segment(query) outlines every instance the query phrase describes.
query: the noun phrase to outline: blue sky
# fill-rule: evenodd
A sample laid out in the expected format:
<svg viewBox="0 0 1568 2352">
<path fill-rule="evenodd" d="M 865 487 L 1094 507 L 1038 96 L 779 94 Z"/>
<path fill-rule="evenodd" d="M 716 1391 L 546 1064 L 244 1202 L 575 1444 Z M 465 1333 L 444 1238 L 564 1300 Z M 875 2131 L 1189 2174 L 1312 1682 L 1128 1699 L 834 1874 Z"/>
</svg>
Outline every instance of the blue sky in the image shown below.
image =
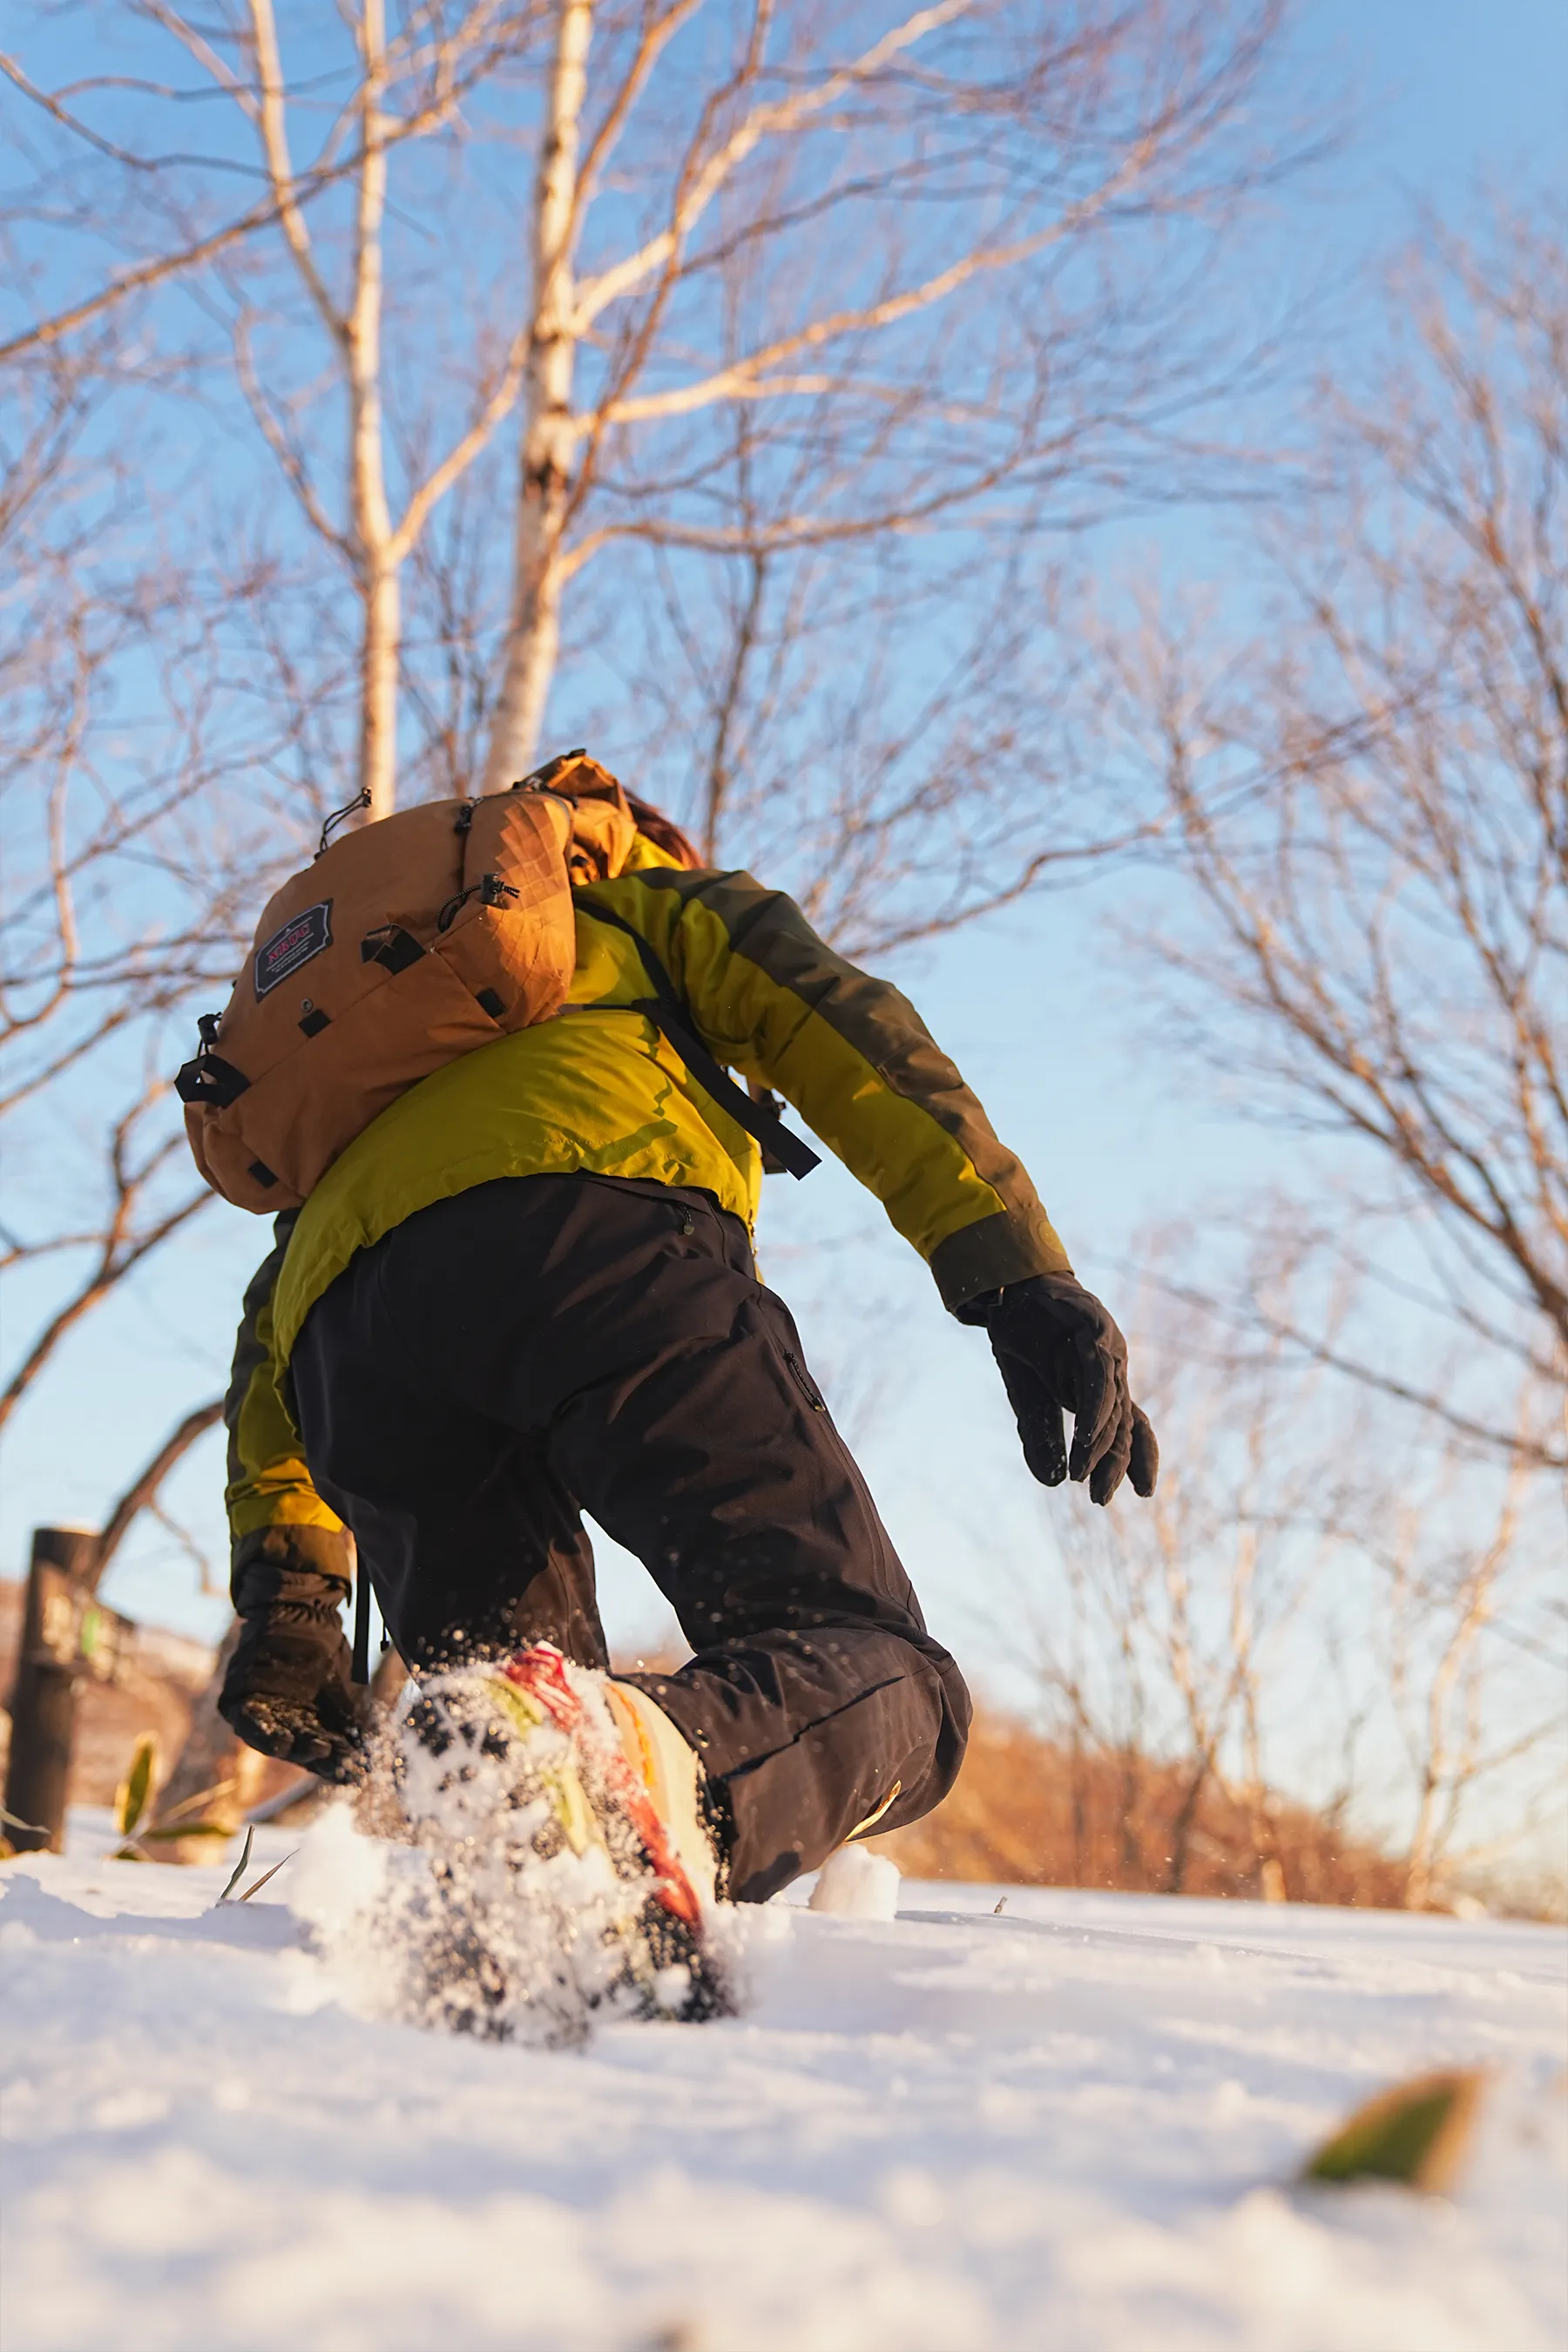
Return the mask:
<svg viewBox="0 0 1568 2352">
<path fill-rule="evenodd" d="M 899 975 L 1032 1172 L 1084 1276 L 1116 1303 L 1119 1264 L 1152 1225 L 1220 1219 L 1231 1197 L 1295 1168 L 1299 1145 L 1239 1123 L 1212 1081 L 1157 1052 L 1113 943 L 1117 892 L 1097 884 L 1077 895 L 1043 899 L 903 964 Z M 942 1317 L 923 1268 L 878 1226 L 878 1212 L 833 1168 L 798 1190 L 774 1180 L 761 1236 L 766 1275 L 791 1298 L 933 1621 L 982 1681 L 1016 1695 L 1006 1624 L 1013 1578 L 1047 1560 L 1040 1511 L 1055 1509 L 1028 1481 L 983 1339 Z M 1358 100 L 1351 138 L 1311 184 L 1282 189 L 1258 250 L 1261 266 L 1313 273 L 1339 289 L 1324 306 L 1324 331 L 1353 358 L 1361 298 L 1350 291 L 1357 264 L 1398 241 L 1425 201 L 1461 225 L 1475 193 L 1558 170 L 1568 86 L 1568 11 L 1548 0 L 1308 0 L 1294 41 L 1304 91 L 1341 79 Z M 24 1566 L 27 1528 L 41 1518 L 95 1521 L 125 1475 L 180 1414 L 221 1382 L 241 1285 L 264 1244 L 260 1223 L 219 1205 L 169 1272 L 153 1271 L 86 1326 L 17 1421 L 0 1501 L 0 1560 L 13 1575 Z M 147 1522 L 113 1571 L 108 1597 L 133 1613 L 210 1633 L 223 1622 L 223 1602 L 197 1596 L 194 1568 L 163 1530 Z M 221 1565 L 219 1451 L 210 1442 L 190 1463 L 168 1498 Z M 634 1564 L 605 1559 L 605 1608 L 612 1633 L 631 1640 L 659 1622 L 659 1602 Z M 1189 522 L 1163 530 L 1162 562 L 1212 573 L 1226 563 L 1224 531 Z M 7 1310 L 6 1354 L 25 1338 L 31 1303 L 19 1287 Z"/>
</svg>

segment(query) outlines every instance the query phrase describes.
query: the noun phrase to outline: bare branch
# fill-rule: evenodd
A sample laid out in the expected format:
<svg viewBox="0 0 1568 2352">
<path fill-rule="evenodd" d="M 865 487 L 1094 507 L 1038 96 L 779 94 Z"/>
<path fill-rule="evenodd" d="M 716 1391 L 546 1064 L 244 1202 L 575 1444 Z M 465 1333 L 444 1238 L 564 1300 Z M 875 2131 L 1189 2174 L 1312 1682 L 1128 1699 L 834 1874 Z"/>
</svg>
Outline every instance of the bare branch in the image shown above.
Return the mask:
<svg viewBox="0 0 1568 2352">
<path fill-rule="evenodd" d="M 223 1419 L 223 1398 L 217 1398 L 187 1414 L 135 1476 L 110 1511 L 99 1536 L 94 1562 L 94 1584 L 100 1583 L 120 1545 L 142 1509 L 154 1507 L 163 1482 L 195 1441 Z"/>
</svg>

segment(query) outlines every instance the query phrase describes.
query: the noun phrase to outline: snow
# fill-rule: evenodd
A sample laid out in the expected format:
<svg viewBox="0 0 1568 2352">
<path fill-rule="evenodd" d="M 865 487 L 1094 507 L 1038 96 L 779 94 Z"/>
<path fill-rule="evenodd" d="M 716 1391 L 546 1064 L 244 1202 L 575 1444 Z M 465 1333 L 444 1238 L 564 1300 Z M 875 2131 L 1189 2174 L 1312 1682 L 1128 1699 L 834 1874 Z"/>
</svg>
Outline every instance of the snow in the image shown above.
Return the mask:
<svg viewBox="0 0 1568 2352">
<path fill-rule="evenodd" d="M 893 1919 L 810 1912 L 806 1892 L 736 1919 L 752 1999 L 743 2017 L 706 2026 L 615 2023 L 576 2053 L 443 2038 L 362 2013 L 364 1990 L 303 1948 L 284 1869 L 253 1903 L 212 1909 L 226 1872 L 109 1863 L 104 1816 L 76 1815 L 69 1854 L 13 1861 L 0 1874 L 5 2238 L 0 2328 L 5 2352 L 429 2352 L 526 2347 L 611 2352 L 948 2352 L 1051 2345 L 1068 2351 L 1559 2352 L 1568 2334 L 1567 1937 L 1537 1926 L 1060 1892 L 903 1884 Z M 1469 2062 L 1495 2070 L 1473 2162 L 1451 2202 L 1384 2188 L 1307 2191 L 1289 2185 L 1306 2150 L 1354 2101 L 1425 2065 Z M 291 1851 L 287 1822 L 257 1834 L 255 1869 Z"/>
<path fill-rule="evenodd" d="M 807 1906 L 814 1912 L 848 1917 L 889 1920 L 897 1916 L 900 1879 L 897 1865 L 888 1857 L 869 1853 L 863 1845 L 848 1844 L 837 1851 L 817 1874 Z"/>
</svg>

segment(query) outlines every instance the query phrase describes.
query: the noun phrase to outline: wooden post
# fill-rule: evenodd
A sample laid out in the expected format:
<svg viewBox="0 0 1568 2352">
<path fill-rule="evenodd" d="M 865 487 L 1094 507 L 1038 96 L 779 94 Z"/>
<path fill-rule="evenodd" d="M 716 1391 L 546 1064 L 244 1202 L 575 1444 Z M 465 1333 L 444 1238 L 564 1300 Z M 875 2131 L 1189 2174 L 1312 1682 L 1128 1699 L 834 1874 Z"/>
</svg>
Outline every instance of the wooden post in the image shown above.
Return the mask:
<svg viewBox="0 0 1568 2352">
<path fill-rule="evenodd" d="M 42 1527 L 34 1531 L 22 1635 L 11 1706 L 12 1731 L 5 1795 L 5 1834 L 16 1851 L 61 1850 L 74 1730 L 76 1686 L 80 1668 L 82 1615 L 94 1584 L 99 1542 L 96 1530 Z"/>
</svg>

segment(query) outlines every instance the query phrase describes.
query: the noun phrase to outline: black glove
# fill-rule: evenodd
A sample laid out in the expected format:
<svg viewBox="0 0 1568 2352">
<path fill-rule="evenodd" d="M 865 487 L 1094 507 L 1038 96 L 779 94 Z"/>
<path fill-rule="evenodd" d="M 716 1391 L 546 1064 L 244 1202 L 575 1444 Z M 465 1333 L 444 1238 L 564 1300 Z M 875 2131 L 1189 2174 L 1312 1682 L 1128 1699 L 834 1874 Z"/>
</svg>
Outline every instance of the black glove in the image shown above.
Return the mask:
<svg viewBox="0 0 1568 2352">
<path fill-rule="evenodd" d="M 363 1778 L 370 1700 L 352 1681 L 351 1655 L 338 1611 L 351 1591 L 347 1576 L 314 1564 L 310 1554 L 325 1549 L 317 1539 L 327 1531 L 276 1528 L 246 1541 L 250 1556 L 237 1555 L 231 1589 L 242 1626 L 217 1703 L 221 1716 L 246 1744 L 264 1754 L 300 1765 L 332 1783 L 350 1783 Z"/>
<path fill-rule="evenodd" d="M 1105 1307 L 1068 1273 L 1034 1276 L 971 1302 L 959 1310 L 960 1320 L 984 1324 L 1017 1422 L 1026 1461 L 1034 1476 L 1047 1486 L 1089 1478 L 1092 1501 L 1105 1506 L 1127 1473 L 1138 1496 L 1152 1496 L 1158 1475 L 1158 1445 L 1149 1420 L 1129 1396 L 1126 1340 Z M 1070 1459 L 1065 1444 L 1063 1411 L 1075 1417 Z"/>
</svg>

